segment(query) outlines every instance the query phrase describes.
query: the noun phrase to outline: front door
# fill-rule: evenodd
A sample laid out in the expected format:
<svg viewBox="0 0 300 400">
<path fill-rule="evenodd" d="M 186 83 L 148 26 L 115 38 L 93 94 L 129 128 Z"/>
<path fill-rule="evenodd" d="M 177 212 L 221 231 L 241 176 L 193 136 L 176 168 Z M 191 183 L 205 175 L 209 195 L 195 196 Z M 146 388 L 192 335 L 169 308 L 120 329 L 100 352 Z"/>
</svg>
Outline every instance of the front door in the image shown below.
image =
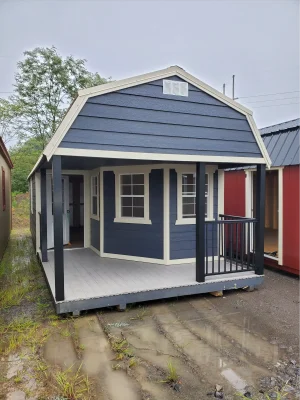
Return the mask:
<svg viewBox="0 0 300 400">
<path fill-rule="evenodd" d="M 47 189 L 47 248 L 50 249 L 54 247 L 54 240 L 53 207 L 53 191 L 52 176 L 49 174 L 46 179 Z M 62 191 L 63 225 L 63 239 L 64 245 L 68 244 L 70 239 L 70 227 L 69 216 L 70 218 L 69 209 L 69 177 L 63 175 L 62 180 Z"/>
</svg>

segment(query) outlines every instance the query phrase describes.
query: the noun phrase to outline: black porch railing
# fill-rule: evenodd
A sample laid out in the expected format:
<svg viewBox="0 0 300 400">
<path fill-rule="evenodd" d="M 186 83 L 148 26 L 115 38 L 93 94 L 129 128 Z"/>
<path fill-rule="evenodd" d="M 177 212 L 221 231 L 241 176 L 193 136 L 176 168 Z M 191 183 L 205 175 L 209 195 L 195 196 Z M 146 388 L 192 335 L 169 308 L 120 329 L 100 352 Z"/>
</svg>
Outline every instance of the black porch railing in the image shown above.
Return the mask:
<svg viewBox="0 0 300 400">
<path fill-rule="evenodd" d="M 220 220 L 208 221 L 205 222 L 205 276 L 234 273 L 244 271 L 255 270 L 255 228 L 257 220 L 252 218 L 246 218 L 229 215 L 219 214 Z"/>
</svg>

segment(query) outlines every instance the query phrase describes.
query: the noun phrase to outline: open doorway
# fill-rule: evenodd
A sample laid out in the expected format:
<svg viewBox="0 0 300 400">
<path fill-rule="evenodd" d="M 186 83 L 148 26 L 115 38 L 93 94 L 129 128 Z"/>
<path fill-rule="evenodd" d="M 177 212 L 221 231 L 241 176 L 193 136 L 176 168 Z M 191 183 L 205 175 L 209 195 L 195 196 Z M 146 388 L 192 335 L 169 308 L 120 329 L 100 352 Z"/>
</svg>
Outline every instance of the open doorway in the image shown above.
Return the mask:
<svg viewBox="0 0 300 400">
<path fill-rule="evenodd" d="M 266 182 L 265 205 L 265 219 L 264 242 L 264 250 L 265 256 L 273 258 L 278 259 L 278 250 L 279 228 L 278 214 L 279 206 L 278 174 L 278 170 L 271 171 L 266 171 Z M 252 205 L 253 217 L 257 216 L 256 215 L 255 203 L 256 193 L 256 172 L 253 172 L 252 187 L 252 191 L 253 195 L 252 200 Z"/>
<path fill-rule="evenodd" d="M 72 248 L 84 247 L 84 180 L 83 175 L 69 175 L 69 207 L 70 229 L 70 235 L 69 244 L 65 247 Z"/>
</svg>

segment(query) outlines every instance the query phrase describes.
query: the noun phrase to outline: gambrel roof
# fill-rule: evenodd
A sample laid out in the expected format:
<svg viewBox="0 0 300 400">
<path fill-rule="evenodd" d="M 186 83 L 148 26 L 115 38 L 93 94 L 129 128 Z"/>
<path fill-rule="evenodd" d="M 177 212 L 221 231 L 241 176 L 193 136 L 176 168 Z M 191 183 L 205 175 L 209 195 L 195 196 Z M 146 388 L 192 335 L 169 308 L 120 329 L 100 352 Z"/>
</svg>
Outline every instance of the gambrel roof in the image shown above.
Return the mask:
<svg viewBox="0 0 300 400">
<path fill-rule="evenodd" d="M 188 73 L 178 66 L 173 66 L 162 70 L 117 81 L 112 82 L 78 91 L 78 96 L 70 107 L 58 129 L 43 152 L 43 157 L 49 161 L 54 154 L 76 156 L 113 158 L 130 159 L 157 160 L 180 161 L 194 162 L 199 161 L 209 162 L 264 163 L 270 166 L 270 159 L 257 128 L 250 110 L 214 89 Z M 172 155 L 166 151 L 157 152 L 141 151 L 139 146 L 137 151 L 113 151 L 107 144 L 103 143 L 103 148 L 95 150 L 90 147 L 82 147 L 81 152 L 77 145 L 72 148 L 71 142 L 68 147 L 62 143 L 66 135 L 74 125 L 75 121 L 87 104 L 95 98 L 117 92 L 120 93 L 130 90 L 140 85 L 154 84 L 168 78 L 173 78 L 175 77 L 189 84 L 193 91 L 201 90 L 202 96 L 209 96 L 214 102 L 227 107 L 239 115 L 238 120 L 242 117 L 247 125 L 249 133 L 253 135 L 251 140 L 256 147 L 256 152 L 255 157 L 245 156 L 234 157 L 234 154 L 228 154 L 227 158 L 225 157 L 210 155 L 208 151 L 206 155 L 198 153 L 187 154 L 179 150 L 181 145 L 177 144 L 178 152 L 174 151 Z M 220 124 L 223 120 L 217 117 L 213 120 Z M 40 165 L 41 157 L 32 172 Z M 113 140 L 113 136 L 109 136 L 109 141 Z M 236 143 L 232 140 L 232 145 L 236 147 Z M 194 116 L 198 114 L 193 113 Z"/>
</svg>

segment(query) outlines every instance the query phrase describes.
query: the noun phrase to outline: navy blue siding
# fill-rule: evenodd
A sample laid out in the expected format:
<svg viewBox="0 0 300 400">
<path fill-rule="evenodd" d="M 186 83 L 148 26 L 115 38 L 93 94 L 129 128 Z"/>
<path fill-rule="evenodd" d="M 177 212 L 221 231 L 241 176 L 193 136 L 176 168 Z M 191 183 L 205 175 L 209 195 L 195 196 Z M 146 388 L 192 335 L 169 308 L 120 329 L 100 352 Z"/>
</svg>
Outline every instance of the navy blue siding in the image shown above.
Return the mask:
<svg viewBox="0 0 300 400">
<path fill-rule="evenodd" d="M 245 116 L 197 88 L 189 84 L 189 93 L 188 97 L 170 95 L 163 95 L 162 80 L 158 80 L 151 83 L 145 84 L 90 98 L 84 106 L 61 143 L 59 147 L 72 148 L 112 150 L 117 151 L 180 154 L 261 157 L 261 153 Z M 179 78 L 173 77 L 169 79 L 181 80 Z"/>
<path fill-rule="evenodd" d="M 32 178 L 32 191 L 30 191 L 30 203 L 32 198 L 33 209 L 33 213 L 31 213 L 31 208 L 30 211 L 30 229 L 35 251 L 39 250 L 37 249 L 36 248 L 36 189 L 35 178 L 35 174 L 33 174 L 31 180 Z"/>
<path fill-rule="evenodd" d="M 91 218 L 90 220 L 91 224 L 91 245 L 95 248 L 100 251 L 100 222 L 97 220 Z"/>
<path fill-rule="evenodd" d="M 195 258 L 196 254 L 196 238 L 195 225 L 175 225 L 177 218 L 177 174 L 175 170 L 171 170 L 170 173 L 170 260 L 176 259 Z M 215 172 L 213 181 L 214 185 L 213 194 L 214 199 L 213 202 L 213 215 L 216 219 L 218 215 L 218 172 Z M 217 231 L 216 227 L 213 228 L 210 223 L 208 226 L 208 246 L 210 250 L 207 255 L 212 257 L 212 253 L 216 254 L 217 239 L 215 239 L 214 247 L 212 245 L 212 229 L 214 229 L 214 238 L 217 238 Z"/>
<path fill-rule="evenodd" d="M 149 176 L 150 214 L 151 225 L 118 223 L 114 222 L 115 214 L 115 176 L 113 172 L 104 172 L 103 185 L 104 183 L 104 252 L 108 253 L 125 255 L 150 258 L 163 259 L 163 170 L 152 170 Z"/>
</svg>

